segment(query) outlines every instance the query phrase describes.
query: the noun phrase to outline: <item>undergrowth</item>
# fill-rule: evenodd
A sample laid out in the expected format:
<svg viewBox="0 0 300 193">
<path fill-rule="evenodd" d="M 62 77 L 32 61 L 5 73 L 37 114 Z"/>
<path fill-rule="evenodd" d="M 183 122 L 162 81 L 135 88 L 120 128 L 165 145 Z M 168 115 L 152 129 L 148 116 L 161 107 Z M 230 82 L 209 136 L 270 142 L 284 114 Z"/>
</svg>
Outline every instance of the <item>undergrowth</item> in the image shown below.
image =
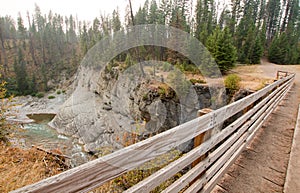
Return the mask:
<svg viewBox="0 0 300 193">
<path fill-rule="evenodd" d="M 160 156 L 152 160 L 147 162 L 141 166 L 125 173 L 119 177 L 106 183 L 92 191 L 94 193 L 112 192 L 117 193 L 122 192 L 126 190 L 135 185 L 144 179 L 148 177 L 167 165 L 172 162 L 179 158 L 181 156 L 181 152 L 177 150 L 173 150 Z M 182 175 L 181 171 L 168 180 L 164 182 L 161 182 L 161 184 L 153 190 L 151 192 L 153 193 L 160 192 L 170 185 L 182 176 Z"/>
<path fill-rule="evenodd" d="M 231 91 L 229 92 L 234 92 L 240 89 L 240 83 L 241 79 L 238 75 L 234 74 L 231 74 L 227 76 L 224 81 L 225 85 L 225 87 L 229 89 Z"/>
<path fill-rule="evenodd" d="M 0 192 L 5 193 L 22 187 L 39 181 L 46 178 L 58 174 L 67 169 L 63 161 L 54 156 L 38 150 L 34 148 L 29 149 L 25 150 L 18 148 L 10 147 L 4 144 L 5 143 L 0 143 Z"/>
</svg>

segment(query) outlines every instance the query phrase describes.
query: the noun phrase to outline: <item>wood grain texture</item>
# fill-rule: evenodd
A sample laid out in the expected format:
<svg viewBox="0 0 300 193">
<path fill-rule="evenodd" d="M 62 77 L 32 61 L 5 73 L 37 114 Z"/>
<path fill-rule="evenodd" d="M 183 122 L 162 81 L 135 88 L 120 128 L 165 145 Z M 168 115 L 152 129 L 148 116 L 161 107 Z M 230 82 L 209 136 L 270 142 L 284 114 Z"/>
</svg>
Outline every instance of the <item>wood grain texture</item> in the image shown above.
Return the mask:
<svg viewBox="0 0 300 193">
<path fill-rule="evenodd" d="M 195 148 L 201 145 L 205 140 L 208 134 L 210 137 L 210 131 L 207 132 L 205 132 L 199 135 L 194 138 L 194 148 Z M 199 114 L 196 116 L 200 117 L 213 111 L 212 109 L 207 108 L 199 110 L 197 114 Z M 201 163 L 199 162 L 205 158 L 204 156 L 206 155 L 203 155 L 203 156 L 199 158 L 192 163 L 192 167 L 193 167 L 199 163 Z"/>
</svg>

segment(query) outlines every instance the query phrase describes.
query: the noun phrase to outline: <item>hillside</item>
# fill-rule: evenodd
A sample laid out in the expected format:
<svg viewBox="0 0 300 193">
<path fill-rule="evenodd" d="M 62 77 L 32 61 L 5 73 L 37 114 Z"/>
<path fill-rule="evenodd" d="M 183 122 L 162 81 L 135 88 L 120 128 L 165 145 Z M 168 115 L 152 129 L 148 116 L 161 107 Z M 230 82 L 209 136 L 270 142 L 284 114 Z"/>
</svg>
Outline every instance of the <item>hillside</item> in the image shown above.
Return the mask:
<svg viewBox="0 0 300 193">
<path fill-rule="evenodd" d="M 299 4 L 298 0 L 281 1 L 273 0 L 268 1 L 260 0 L 235 1 L 230 4 L 225 4 L 221 10 L 214 1 L 200 0 L 194 6 L 189 0 L 179 0 L 175 2 L 167 0 L 160 2 L 147 0 L 135 14 L 128 6 L 125 11 L 125 15 L 122 19 L 118 8 L 110 15 L 101 14 L 92 21 L 79 21 L 74 15 L 64 16 L 51 12 L 43 13 L 37 4 L 33 13 L 29 13 L 25 16 L 20 14 L 16 21 L 10 16 L 0 16 L 0 64 L 2 68 L 3 79 L 8 82 L 7 86 L 8 94 L 22 95 L 35 94 L 40 91 L 46 91 L 59 87 L 63 81 L 73 76 L 82 60 L 89 50 L 95 45 L 110 36 L 119 33 L 127 34 L 132 26 L 136 26 L 144 24 L 153 24 L 173 27 L 187 33 L 200 41 L 196 43 L 188 42 L 178 44 L 175 40 L 170 41 L 166 47 L 157 45 L 144 45 L 124 50 L 112 59 L 111 64 L 126 62 L 126 68 L 133 64 L 149 60 L 165 61 L 185 71 L 193 70 L 193 63 L 188 56 L 173 49 L 177 47 L 187 50 L 194 55 L 199 55 L 193 44 L 200 44 L 207 48 L 223 73 L 231 69 L 236 62 L 243 64 L 258 64 L 262 56 L 267 57 L 271 62 L 279 64 L 295 64 L 300 63 L 299 40 L 300 35 L 299 20 Z M 167 38 L 166 34 L 161 34 L 162 41 Z"/>
</svg>

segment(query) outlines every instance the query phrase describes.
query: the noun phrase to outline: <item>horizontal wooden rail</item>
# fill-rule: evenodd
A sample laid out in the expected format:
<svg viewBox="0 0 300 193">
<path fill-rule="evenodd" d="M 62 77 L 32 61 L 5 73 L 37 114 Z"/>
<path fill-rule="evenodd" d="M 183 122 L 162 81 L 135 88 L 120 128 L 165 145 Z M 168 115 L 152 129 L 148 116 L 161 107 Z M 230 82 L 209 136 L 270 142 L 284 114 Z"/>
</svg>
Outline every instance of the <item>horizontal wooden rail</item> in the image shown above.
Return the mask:
<svg viewBox="0 0 300 193">
<path fill-rule="evenodd" d="M 162 182 L 168 179 L 184 168 L 190 164 L 196 159 L 200 157 L 207 152 L 213 148 L 219 143 L 239 128 L 239 132 L 245 132 L 248 127 L 256 120 L 256 117 L 252 118 L 250 122 L 246 124 L 246 127 L 238 128 L 246 121 L 259 109 L 261 110 L 255 115 L 257 116 L 262 113 L 266 110 L 267 106 L 265 104 L 269 101 L 267 100 L 273 99 L 269 103 L 275 101 L 274 95 L 282 93 L 289 85 L 291 80 L 284 84 L 257 105 L 247 113 L 228 126 L 219 133 L 212 137 L 212 138 L 205 142 L 200 146 L 192 150 L 180 158 L 154 174 L 149 177 L 128 190 L 125 192 L 149 192 L 157 186 Z M 192 180 L 184 183 L 180 180 L 177 184 L 178 186 L 188 185 Z M 205 170 L 199 170 L 195 175 L 200 173 Z M 179 190 L 171 191 L 171 187 L 170 192 L 177 192 Z M 175 184 L 174 184 L 169 187 L 176 186 L 176 182 Z M 169 190 L 166 190 L 167 193 Z"/>
<path fill-rule="evenodd" d="M 198 192 L 204 185 L 204 188 L 199 192 L 210 192 L 218 181 L 232 164 L 240 154 L 248 145 L 251 141 L 254 136 L 263 123 L 272 112 L 277 105 L 288 90 L 285 90 L 279 94 L 275 100 L 268 104 L 269 105 L 267 109 L 264 109 L 263 113 L 259 117 L 255 123 L 250 127 L 246 133 L 244 133 L 242 137 L 237 140 L 233 146 L 209 169 L 206 172 L 203 176 L 185 191 L 187 193 L 194 193 Z"/>
<path fill-rule="evenodd" d="M 261 116 L 265 115 L 267 110 L 275 104 L 280 101 L 279 96 L 283 96 L 291 85 L 295 76 L 294 74 L 287 77 L 283 78 L 248 96 L 238 101 L 203 116 L 195 119 L 162 133 L 108 155 L 97 159 L 52 177 L 14 191 L 14 193 L 21 192 L 87 192 L 94 189 L 102 184 L 119 176 L 128 171 L 133 169 L 154 158 L 167 152 L 181 144 L 188 141 L 201 134 L 221 124 L 226 120 L 256 102 L 259 102 L 246 113 L 200 146 L 192 150 L 177 160 L 171 163 L 148 178 L 126 191 L 129 192 L 149 192 L 163 181 L 168 179 L 205 153 L 208 152 L 215 146 L 226 138 L 234 140 L 232 141 L 227 140 L 206 158 L 197 165 L 193 170 L 198 168 L 197 173 L 205 170 L 207 166 L 214 167 L 218 166 L 211 165 L 213 159 L 215 161 L 221 156 L 223 151 L 233 152 L 228 150 L 236 147 L 240 148 L 239 145 L 234 145 L 233 142 L 241 143 L 242 136 L 253 136 L 247 134 L 254 125 L 256 120 L 260 120 Z M 221 163 L 220 166 L 222 170 L 230 161 L 237 151 L 234 151 L 234 154 L 226 153 L 227 157 L 231 157 L 225 164 Z M 215 170 L 211 169 L 213 172 L 211 176 L 212 179 L 216 177 Z M 191 181 L 192 177 L 184 177 L 189 180 L 184 181 L 185 184 Z M 174 193 L 175 188 L 169 190 Z M 200 178 L 195 183 L 199 182 Z M 213 182 L 209 181 L 208 184 Z"/>
<path fill-rule="evenodd" d="M 213 163 L 222 155 L 224 154 L 224 152 L 238 140 L 244 141 L 245 137 L 246 137 L 245 133 L 244 133 L 258 117 L 266 111 L 267 107 L 275 101 L 275 97 L 271 100 L 265 105 L 265 104 L 271 97 L 270 95 L 269 97 L 262 101 L 257 105 L 249 112 L 242 117 L 226 128 L 214 138 L 218 138 L 219 136 L 223 136 L 222 138 L 226 137 L 231 133 L 235 131 L 235 127 L 241 123 L 241 121 L 245 121 L 245 122 L 242 127 L 240 127 L 236 133 L 235 133 L 220 146 L 214 151 L 204 160 L 194 168 L 191 169 L 188 173 L 181 177 L 181 178 L 171 185 L 165 190 L 162 192 L 178 192 L 183 188 L 189 184 L 196 176 L 197 178 L 197 174 L 201 173 Z M 250 115 L 254 114 L 258 109 L 260 109 L 256 114 L 256 116 L 252 117 L 249 121 L 248 119 Z M 243 135 L 245 135 L 242 140 L 240 137 Z M 216 139 L 211 139 L 212 141 Z M 281 94 L 282 92 L 278 93 Z"/>
</svg>

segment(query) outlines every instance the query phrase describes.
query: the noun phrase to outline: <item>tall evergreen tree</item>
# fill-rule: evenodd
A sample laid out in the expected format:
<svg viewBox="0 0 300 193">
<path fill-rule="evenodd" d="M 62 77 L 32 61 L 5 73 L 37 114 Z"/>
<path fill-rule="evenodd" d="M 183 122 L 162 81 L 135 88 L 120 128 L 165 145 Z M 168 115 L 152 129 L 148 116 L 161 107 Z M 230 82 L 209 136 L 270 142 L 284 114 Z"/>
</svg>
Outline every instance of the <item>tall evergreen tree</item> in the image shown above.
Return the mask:
<svg viewBox="0 0 300 193">
<path fill-rule="evenodd" d="M 148 18 L 148 23 L 150 24 L 154 24 L 158 22 L 158 16 L 157 11 L 158 13 L 158 7 L 156 1 L 157 0 L 152 0 L 150 6 Z"/>
<path fill-rule="evenodd" d="M 235 34 L 236 28 L 237 25 L 240 18 L 241 8 L 241 0 L 231 0 L 231 4 L 230 5 L 232 10 L 231 11 L 231 18 L 229 24 L 230 31 L 232 35 Z"/>
<path fill-rule="evenodd" d="M 288 42 L 287 37 L 285 32 L 281 34 L 276 36 L 275 37 L 272 42 L 269 49 L 268 57 L 271 62 L 278 64 L 286 64 L 287 62 L 287 55 L 289 50 L 288 46 Z"/>
<path fill-rule="evenodd" d="M 19 13 L 17 21 L 19 22 L 17 22 L 18 24 L 18 34 L 19 38 L 22 42 L 23 49 L 26 49 L 26 27 L 25 29 L 24 24 L 21 14 Z"/>
<path fill-rule="evenodd" d="M 27 77 L 26 67 L 26 63 L 24 59 L 23 53 L 20 47 L 18 50 L 18 59 L 15 58 L 14 65 L 14 69 L 16 76 L 17 86 L 19 94 L 30 94 L 30 92 Z"/>
<path fill-rule="evenodd" d="M 89 48 L 88 42 L 89 44 L 89 39 L 88 35 L 87 26 L 85 22 L 84 23 L 83 28 L 81 33 L 80 40 L 81 49 L 84 56 L 86 54 Z"/>
<path fill-rule="evenodd" d="M 267 6 L 267 17 L 266 21 L 267 33 L 267 43 L 269 44 L 272 40 L 275 35 L 278 31 L 280 18 L 281 2 L 282 1 L 276 0 L 269 0 Z"/>
<path fill-rule="evenodd" d="M 224 30 L 221 30 L 218 26 L 208 38 L 207 43 L 207 48 L 215 59 L 215 60 L 219 67 L 222 72 L 224 72 L 234 67 L 237 57 L 236 49 L 234 46 L 232 37 L 230 31 L 231 30 L 227 27 L 226 26 Z"/>
<path fill-rule="evenodd" d="M 195 37 L 201 41 L 205 46 L 206 42 L 206 41 L 209 35 L 212 34 L 217 22 L 216 19 L 217 19 L 216 14 L 216 10 L 214 2 L 214 0 L 199 0 L 197 1 L 196 10 L 196 26 Z"/>
<path fill-rule="evenodd" d="M 118 9 L 117 9 L 113 11 L 112 18 L 113 31 L 115 32 L 120 31 L 122 26 L 121 27 L 120 15 Z"/>
</svg>

